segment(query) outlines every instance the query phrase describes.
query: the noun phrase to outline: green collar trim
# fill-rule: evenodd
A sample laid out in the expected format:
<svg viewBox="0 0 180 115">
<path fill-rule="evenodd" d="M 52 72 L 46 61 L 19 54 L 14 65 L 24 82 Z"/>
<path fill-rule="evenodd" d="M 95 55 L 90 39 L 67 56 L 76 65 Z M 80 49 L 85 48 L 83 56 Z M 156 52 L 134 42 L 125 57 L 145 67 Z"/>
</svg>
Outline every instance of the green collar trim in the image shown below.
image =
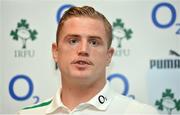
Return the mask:
<svg viewBox="0 0 180 115">
<path fill-rule="evenodd" d="M 23 110 L 36 108 L 39 107 L 47 106 L 48 105 L 53 101 L 51 99 L 50 101 L 44 102 L 37 105 L 32 106 L 23 108 Z"/>
</svg>

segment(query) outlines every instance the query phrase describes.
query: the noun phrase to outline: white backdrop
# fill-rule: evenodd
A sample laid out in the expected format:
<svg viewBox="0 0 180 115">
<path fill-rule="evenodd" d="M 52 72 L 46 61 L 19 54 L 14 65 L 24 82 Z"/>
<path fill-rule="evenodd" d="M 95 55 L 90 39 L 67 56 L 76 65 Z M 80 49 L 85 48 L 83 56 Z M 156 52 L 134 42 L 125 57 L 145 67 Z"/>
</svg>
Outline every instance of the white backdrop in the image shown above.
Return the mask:
<svg viewBox="0 0 180 115">
<path fill-rule="evenodd" d="M 55 37 L 57 24 L 57 17 L 60 18 L 59 14 L 62 14 L 68 5 L 89 5 L 94 7 L 105 15 L 113 26 L 114 37 L 112 46 L 114 47 L 116 51 L 111 64 L 107 69 L 107 77 L 111 82 L 111 84 L 116 90 L 125 95 L 158 108 L 158 106 L 154 103 L 162 98 L 162 94 L 168 89 L 175 97 L 170 98 L 171 101 L 175 99 L 180 101 L 180 93 L 179 89 L 180 79 L 180 56 L 177 55 L 180 54 L 180 32 L 176 34 L 180 29 L 179 22 L 180 24 L 180 18 L 178 15 L 180 12 L 180 2 L 177 0 L 172 1 L 165 0 L 166 2 L 155 0 L 131 0 L 127 1 L 113 0 L 109 1 L 101 0 L 86 1 L 80 0 L 76 1 L 48 0 L 25 0 L 1 0 L 2 7 L 0 16 L 2 19 L 2 27 L 0 24 L 2 35 L 0 42 L 0 59 L 1 65 L 0 74 L 1 78 L 0 82 L 2 90 L 1 95 L 2 99 L 0 103 L 2 106 L 0 109 L 0 113 L 15 113 L 20 109 L 28 105 L 42 101 L 54 95 L 57 89 L 61 85 L 59 71 L 56 70 L 51 54 L 51 44 L 55 41 Z M 19 33 L 23 28 L 25 33 L 30 30 L 36 32 L 31 34 L 27 33 L 23 34 Z M 29 37 L 25 44 L 26 48 L 23 48 L 23 41 L 28 35 Z M 171 113 L 180 113 L 176 106 Z M 167 114 L 167 109 L 162 110 L 158 112 Z M 125 30 L 127 31 L 126 36 L 117 32 L 118 30 L 125 34 Z M 155 21 L 163 27 L 160 27 L 153 22 Z M 120 37 L 123 37 L 122 41 L 118 41 Z M 167 68 L 169 62 L 171 66 Z M 119 42 L 121 46 L 117 47 Z M 173 102 L 174 106 L 178 105 Z M 151 14 L 155 11 L 155 15 Z M 169 96 L 166 91 L 167 97 Z M 34 35 L 33 37 L 29 35 Z"/>
<path fill-rule="evenodd" d="M 2 113 L 2 97 L 3 93 L 2 88 L 3 90 L 2 85 L 2 56 L 3 56 L 2 52 L 2 48 L 3 48 L 1 44 L 2 42 L 2 34 L 1 36 L 2 28 L 1 30 L 2 26 L 1 22 L 2 24 L 2 19 L 1 18 L 3 17 L 0 16 L 0 69 L 1 67 L 0 72 L 0 85 L 1 83 L 0 88 L 0 93 L 1 91 L 0 100 L 0 106 L 1 110 L 0 108 L 0 113 Z M 2 14 L 2 5 L 1 7 L 2 3 L 0 1 L 0 14 Z"/>
</svg>

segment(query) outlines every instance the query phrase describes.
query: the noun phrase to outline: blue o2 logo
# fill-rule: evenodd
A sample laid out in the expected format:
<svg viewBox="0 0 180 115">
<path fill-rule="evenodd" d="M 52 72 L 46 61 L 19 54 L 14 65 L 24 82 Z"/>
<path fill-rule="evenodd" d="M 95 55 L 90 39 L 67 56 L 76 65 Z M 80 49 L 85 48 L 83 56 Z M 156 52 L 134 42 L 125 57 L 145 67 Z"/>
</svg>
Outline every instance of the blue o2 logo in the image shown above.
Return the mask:
<svg viewBox="0 0 180 115">
<path fill-rule="evenodd" d="M 70 4 L 64 4 L 66 5 L 62 5 L 58 10 L 56 16 L 56 20 L 58 24 L 60 20 L 64 11 L 74 6 Z"/>
<path fill-rule="evenodd" d="M 174 25 L 174 24 L 176 21 L 177 17 L 177 13 L 175 8 L 172 4 L 165 2 L 161 3 L 160 3 L 155 6 L 152 11 L 152 21 L 156 27 L 163 29 L 165 29 L 169 28 Z M 168 12 L 171 12 L 171 16 L 168 22 L 163 24 L 163 23 L 158 20 L 157 18 L 158 12 L 161 8 L 166 8 L 170 11 Z M 177 32 L 175 33 L 180 35 L 180 29 L 179 27 L 176 31 Z M 175 26 L 180 26 L 180 23 L 176 23 Z"/>
<path fill-rule="evenodd" d="M 169 3 L 159 3 L 161 4 L 157 4 L 154 8 L 152 12 L 152 18 L 153 22 L 157 27 L 162 28 L 168 28 L 173 25 L 176 19 L 176 10 L 173 5 L 172 5 Z M 157 20 L 157 11 L 161 8 L 164 7 L 168 8 L 171 13 L 171 18 L 167 24 L 163 24 Z"/>
<path fill-rule="evenodd" d="M 129 88 L 129 84 L 128 80 L 124 75 L 120 74 L 116 73 L 118 74 L 113 74 L 107 77 L 107 80 L 111 81 L 110 82 L 115 79 L 117 80 L 121 80 L 123 82 L 124 86 L 124 90 L 121 94 L 129 97 L 133 99 L 135 99 L 135 96 L 133 95 L 128 95 Z"/>
<path fill-rule="evenodd" d="M 12 98 L 18 101 L 24 101 L 28 99 L 32 96 L 34 88 L 33 82 L 32 81 L 28 76 L 24 75 L 17 75 L 11 79 L 9 85 L 9 93 Z M 28 90 L 26 94 L 22 96 L 20 96 L 15 92 L 14 88 L 15 84 L 18 80 L 22 80 L 26 82 L 28 85 Z M 36 101 L 33 103 L 38 103 L 39 101 L 39 97 L 37 96 L 33 96 L 33 99 Z"/>
<path fill-rule="evenodd" d="M 124 85 L 124 90 L 122 94 L 125 95 L 127 95 L 129 90 L 129 85 L 128 81 L 126 77 L 120 74 L 113 74 L 111 75 L 107 78 L 110 82 L 114 79 L 118 79 L 123 81 Z"/>
</svg>

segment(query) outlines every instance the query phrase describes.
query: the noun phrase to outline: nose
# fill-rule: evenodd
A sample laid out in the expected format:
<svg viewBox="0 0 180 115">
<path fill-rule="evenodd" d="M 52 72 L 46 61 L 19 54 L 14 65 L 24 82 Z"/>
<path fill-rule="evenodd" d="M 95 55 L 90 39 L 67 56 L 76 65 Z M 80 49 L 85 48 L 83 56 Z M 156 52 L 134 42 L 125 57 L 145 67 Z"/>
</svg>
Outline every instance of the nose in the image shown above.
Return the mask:
<svg viewBox="0 0 180 115">
<path fill-rule="evenodd" d="M 89 56 L 89 49 L 88 42 L 84 40 L 85 41 L 81 41 L 80 45 L 79 43 L 78 54 L 80 56 Z"/>
</svg>

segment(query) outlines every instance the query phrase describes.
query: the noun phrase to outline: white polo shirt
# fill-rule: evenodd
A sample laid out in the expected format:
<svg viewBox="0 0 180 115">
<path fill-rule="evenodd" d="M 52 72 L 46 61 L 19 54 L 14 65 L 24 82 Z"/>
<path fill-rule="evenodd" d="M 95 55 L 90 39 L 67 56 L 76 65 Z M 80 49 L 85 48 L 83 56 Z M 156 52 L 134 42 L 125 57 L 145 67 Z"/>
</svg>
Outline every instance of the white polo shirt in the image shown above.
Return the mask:
<svg viewBox="0 0 180 115">
<path fill-rule="evenodd" d="M 89 102 L 79 104 L 79 105 L 72 110 L 72 111 L 65 106 L 62 102 L 60 98 L 60 94 L 61 90 L 58 90 L 55 96 L 52 98 L 39 104 L 37 104 L 33 106 L 24 108 L 24 109 L 18 112 L 18 114 L 49 114 L 76 115 L 102 115 L 100 114 L 107 115 L 127 115 L 132 114 L 143 115 L 148 114 L 157 115 L 158 113 L 155 108 L 152 107 L 148 105 L 140 103 L 125 96 L 121 95 L 113 90 L 110 86 L 111 85 L 107 82 L 104 88 L 94 97 L 88 101 Z"/>
</svg>

